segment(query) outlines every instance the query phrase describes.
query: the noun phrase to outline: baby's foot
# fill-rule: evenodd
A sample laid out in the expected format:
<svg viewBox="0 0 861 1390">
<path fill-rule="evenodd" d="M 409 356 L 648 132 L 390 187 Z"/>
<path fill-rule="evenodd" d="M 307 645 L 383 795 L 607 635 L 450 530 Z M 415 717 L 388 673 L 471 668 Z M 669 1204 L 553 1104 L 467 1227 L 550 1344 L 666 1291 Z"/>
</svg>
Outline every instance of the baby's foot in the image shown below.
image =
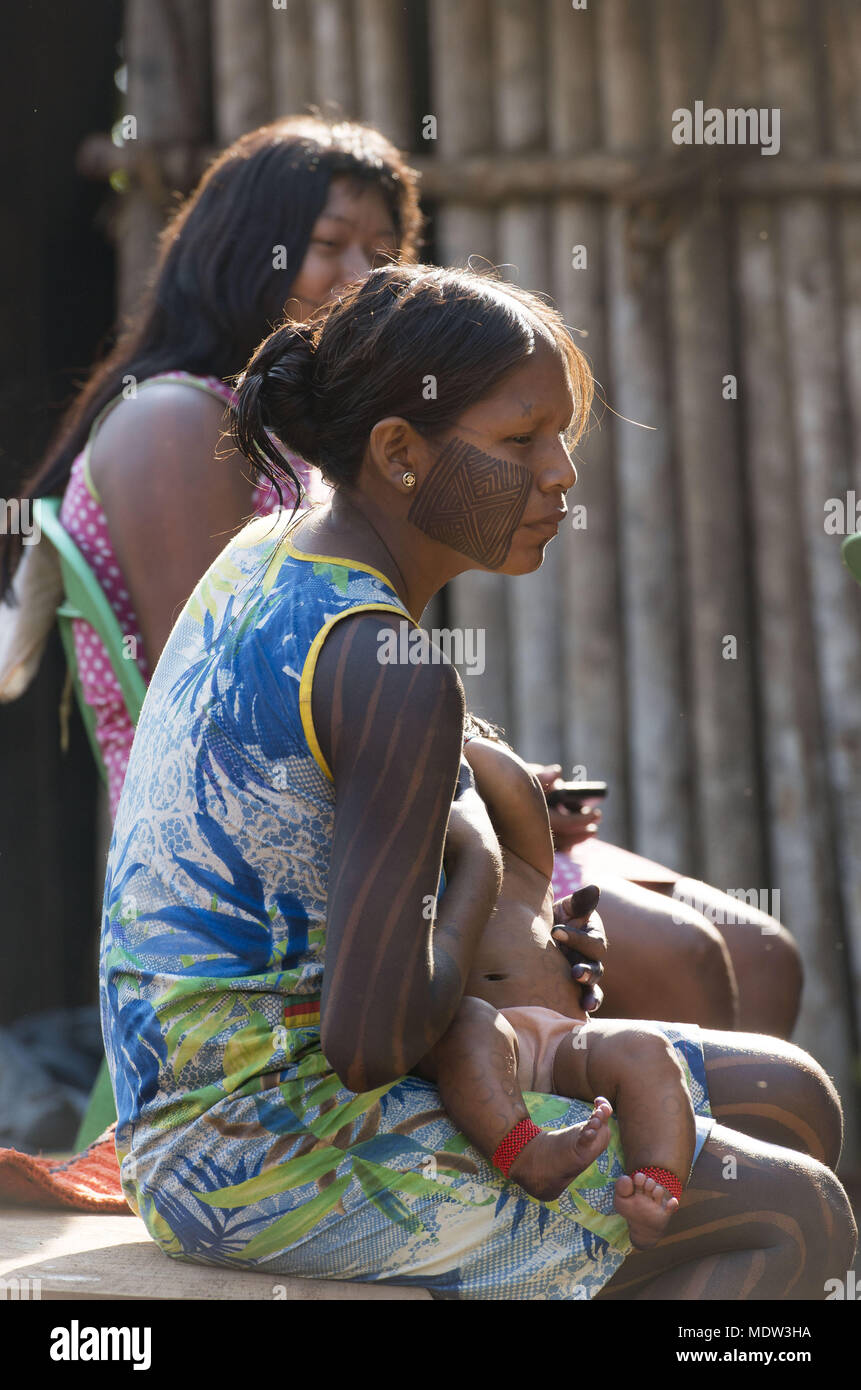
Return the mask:
<svg viewBox="0 0 861 1390">
<path fill-rule="evenodd" d="M 616 1181 L 614 1202 L 615 1210 L 625 1218 L 629 1227 L 632 1244 L 639 1249 L 645 1249 L 655 1245 L 662 1238 L 669 1218 L 679 1207 L 679 1201 L 652 1178 L 639 1171 L 632 1176 L 623 1175 Z"/>
<path fill-rule="evenodd" d="M 612 1107 L 605 1098 L 600 1096 L 595 1099 L 593 1111 L 588 1121 L 558 1131 L 544 1131 L 532 1139 L 518 1154 L 509 1171 L 510 1177 L 532 1196 L 543 1201 L 554 1201 L 578 1175 L 587 1169 L 608 1146 L 610 1135 L 608 1120 L 612 1114 Z"/>
</svg>

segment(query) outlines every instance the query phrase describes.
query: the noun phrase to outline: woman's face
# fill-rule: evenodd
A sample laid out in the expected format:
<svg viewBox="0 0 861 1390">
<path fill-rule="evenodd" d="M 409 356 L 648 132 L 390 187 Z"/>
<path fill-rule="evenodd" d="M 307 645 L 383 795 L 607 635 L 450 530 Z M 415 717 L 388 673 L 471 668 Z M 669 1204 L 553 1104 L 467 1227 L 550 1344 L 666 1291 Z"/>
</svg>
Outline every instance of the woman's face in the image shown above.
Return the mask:
<svg viewBox="0 0 861 1390">
<path fill-rule="evenodd" d="M 398 258 L 396 231 L 391 214 L 379 189 L 371 185 L 361 185 L 343 177 L 332 180 L 327 201 L 313 227 L 307 250 L 284 310 L 293 320 L 304 321 L 335 298 L 339 291 L 352 283 L 364 279 L 372 268 Z"/>
<path fill-rule="evenodd" d="M 530 573 L 541 565 L 546 544 L 556 533 L 566 513 L 565 494 L 578 478 L 563 437 L 572 419 L 575 403 L 567 368 L 556 349 L 536 334 L 536 351 L 489 395 L 465 412 L 443 441 L 422 477 L 407 518 L 426 534 L 477 561 L 482 567 L 511 575 Z"/>
</svg>

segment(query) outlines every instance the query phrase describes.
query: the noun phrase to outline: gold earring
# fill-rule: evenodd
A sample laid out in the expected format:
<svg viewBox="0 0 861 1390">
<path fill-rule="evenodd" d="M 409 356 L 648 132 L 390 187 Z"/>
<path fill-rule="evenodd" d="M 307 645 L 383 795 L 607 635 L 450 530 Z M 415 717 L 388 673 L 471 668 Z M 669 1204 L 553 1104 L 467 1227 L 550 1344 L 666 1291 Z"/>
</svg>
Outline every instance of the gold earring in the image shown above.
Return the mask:
<svg viewBox="0 0 861 1390">
<path fill-rule="evenodd" d="M 416 482 L 416 475 L 411 471 L 406 471 L 402 476 L 402 482 L 406 487 L 411 488 L 415 486 Z"/>
</svg>

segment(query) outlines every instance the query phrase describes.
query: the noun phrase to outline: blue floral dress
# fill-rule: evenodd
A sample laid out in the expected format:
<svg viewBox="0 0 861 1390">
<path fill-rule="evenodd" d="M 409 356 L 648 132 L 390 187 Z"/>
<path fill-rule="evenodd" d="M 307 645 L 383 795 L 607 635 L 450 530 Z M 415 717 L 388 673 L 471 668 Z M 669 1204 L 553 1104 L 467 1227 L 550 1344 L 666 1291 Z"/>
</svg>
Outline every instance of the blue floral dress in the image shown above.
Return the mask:
<svg viewBox="0 0 861 1390">
<path fill-rule="evenodd" d="M 310 701 L 316 661 L 328 631 L 345 615 L 365 610 L 392 613 L 392 627 L 410 616 L 386 576 L 361 563 L 306 554 L 294 549 L 283 517 L 255 519 L 227 546 L 196 588 L 173 631 L 151 681 L 135 738 L 108 858 L 100 964 L 101 1017 L 118 1110 L 117 1145 L 124 1193 L 167 1256 L 220 1266 L 286 1275 L 423 1285 L 442 1298 L 588 1299 L 609 1279 L 630 1249 L 626 1223 L 612 1211 L 613 1179 L 625 1170 L 614 1121 L 611 1148 L 556 1202 L 538 1203 L 488 1164 L 447 1119 L 434 1086 L 410 1075 L 368 1093 L 354 1094 L 343 1086 L 320 1050 L 320 995 L 325 962 L 327 881 L 335 789 L 314 731 Z M 711 1123 L 697 1028 L 667 1028 L 686 1067 L 703 1143 Z M 535 1123 L 552 1128 L 583 1120 L 590 1108 L 580 1102 L 530 1093 L 526 1100 Z"/>
</svg>

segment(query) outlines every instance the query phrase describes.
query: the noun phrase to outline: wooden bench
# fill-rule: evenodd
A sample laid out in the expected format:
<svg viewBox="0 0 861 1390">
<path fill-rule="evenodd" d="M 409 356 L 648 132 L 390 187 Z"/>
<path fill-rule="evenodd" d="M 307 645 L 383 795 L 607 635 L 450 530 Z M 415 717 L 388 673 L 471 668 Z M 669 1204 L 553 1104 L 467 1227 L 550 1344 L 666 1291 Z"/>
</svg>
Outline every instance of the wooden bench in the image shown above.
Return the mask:
<svg viewBox="0 0 861 1390">
<path fill-rule="evenodd" d="M 181 1263 L 166 1257 L 150 1238 L 142 1221 L 135 1217 L 7 1207 L 0 1209 L 0 1299 L 21 1298 L 96 1300 L 284 1300 L 288 1301 L 371 1300 L 432 1300 L 426 1289 L 341 1281 L 290 1278 L 267 1272 L 245 1272 Z"/>
</svg>

